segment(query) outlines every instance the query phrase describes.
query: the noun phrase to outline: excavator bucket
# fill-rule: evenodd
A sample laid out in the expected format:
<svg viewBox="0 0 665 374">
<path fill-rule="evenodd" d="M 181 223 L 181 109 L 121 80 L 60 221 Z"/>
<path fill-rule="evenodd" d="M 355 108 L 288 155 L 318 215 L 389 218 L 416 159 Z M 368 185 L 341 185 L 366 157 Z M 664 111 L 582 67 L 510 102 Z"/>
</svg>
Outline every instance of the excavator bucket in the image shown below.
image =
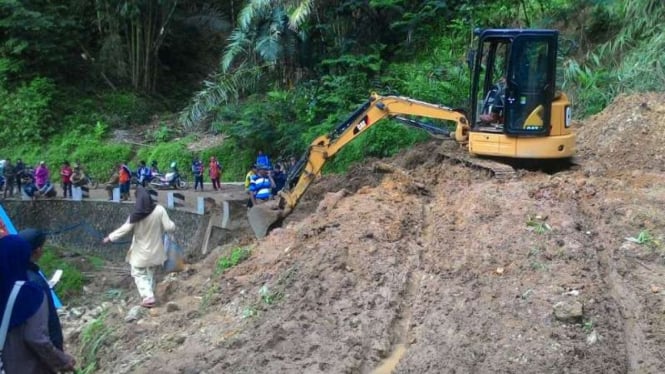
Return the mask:
<svg viewBox="0 0 665 374">
<path fill-rule="evenodd" d="M 269 201 L 252 207 L 248 212 L 248 220 L 256 237 L 260 239 L 266 236 L 270 228 L 284 218 L 288 213 L 284 209 L 280 209 L 278 201 Z"/>
</svg>

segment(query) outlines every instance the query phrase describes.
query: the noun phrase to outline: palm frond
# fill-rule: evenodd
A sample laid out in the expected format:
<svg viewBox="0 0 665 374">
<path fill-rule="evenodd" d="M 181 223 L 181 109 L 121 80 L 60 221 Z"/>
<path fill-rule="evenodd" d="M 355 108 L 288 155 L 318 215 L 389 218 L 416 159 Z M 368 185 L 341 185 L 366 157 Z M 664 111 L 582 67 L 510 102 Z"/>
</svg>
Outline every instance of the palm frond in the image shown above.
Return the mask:
<svg viewBox="0 0 665 374">
<path fill-rule="evenodd" d="M 213 112 L 221 105 L 237 99 L 243 94 L 256 91 L 260 84 L 263 73 L 268 66 L 253 66 L 241 65 L 231 73 L 221 73 L 204 82 L 204 88 L 195 95 L 190 105 L 183 110 L 180 114 L 180 122 L 185 129 L 193 129 L 199 126 Z"/>
<path fill-rule="evenodd" d="M 289 28 L 293 30 L 298 30 L 300 26 L 305 22 L 311 13 L 313 6 L 313 0 L 301 0 L 295 9 L 291 13 L 289 17 Z"/>
<path fill-rule="evenodd" d="M 250 0 L 247 4 L 241 11 L 238 18 L 238 27 L 242 29 L 249 29 L 254 21 L 258 18 L 262 11 L 264 11 L 271 8 L 271 0 Z"/>
<path fill-rule="evenodd" d="M 222 59 L 221 67 L 223 73 L 227 73 L 232 65 L 236 57 L 244 53 L 247 53 L 249 45 L 251 44 L 249 34 L 241 29 L 235 29 L 229 38 L 229 43 L 226 47 Z"/>
</svg>

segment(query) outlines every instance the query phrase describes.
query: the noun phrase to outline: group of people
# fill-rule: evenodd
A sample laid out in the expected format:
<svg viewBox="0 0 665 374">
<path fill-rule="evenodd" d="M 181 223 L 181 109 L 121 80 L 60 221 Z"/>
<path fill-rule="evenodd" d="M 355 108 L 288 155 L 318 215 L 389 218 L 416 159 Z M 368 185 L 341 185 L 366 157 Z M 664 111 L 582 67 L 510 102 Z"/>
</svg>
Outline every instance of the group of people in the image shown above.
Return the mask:
<svg viewBox="0 0 665 374">
<path fill-rule="evenodd" d="M 15 193 L 20 194 L 22 190 L 27 196 L 33 199 L 40 197 L 55 197 L 57 193 L 51 180 L 51 172 L 44 161 L 40 161 L 34 168 L 25 164 L 21 159 L 17 160 L 16 164 L 12 164 L 11 159 L 5 159 L 0 164 L 0 175 L 3 179 L 0 182 L 3 192 L 2 197 L 5 198 L 13 197 Z M 87 180 L 82 165 L 77 160 L 72 167 L 69 162 L 65 160 L 60 167 L 59 175 L 64 198 L 72 198 L 72 186 L 83 186 Z"/>
<path fill-rule="evenodd" d="M 221 165 L 216 157 L 212 156 L 207 165 L 208 175 L 212 184 L 213 189 L 216 191 L 221 190 L 221 177 L 223 170 Z M 203 177 L 205 173 L 206 166 L 200 157 L 193 159 L 191 168 L 194 178 L 194 188 L 195 192 L 199 187 L 202 191 L 204 190 L 203 183 Z"/>
<path fill-rule="evenodd" d="M 286 183 L 288 174 L 291 169 L 295 167 L 296 163 L 295 157 L 291 157 L 286 164 L 278 163 L 272 164 L 268 156 L 259 150 L 256 161 L 251 167 L 245 177 L 244 185 L 249 197 L 247 204 L 248 209 L 260 202 L 271 200 L 279 191 L 283 189 Z"/>
</svg>

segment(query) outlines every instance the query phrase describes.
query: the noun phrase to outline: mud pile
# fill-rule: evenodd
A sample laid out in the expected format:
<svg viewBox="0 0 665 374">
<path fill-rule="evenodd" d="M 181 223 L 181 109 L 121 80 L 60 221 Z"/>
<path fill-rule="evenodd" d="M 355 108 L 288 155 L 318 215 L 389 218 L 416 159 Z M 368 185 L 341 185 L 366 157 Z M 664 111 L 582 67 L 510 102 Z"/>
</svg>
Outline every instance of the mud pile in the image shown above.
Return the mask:
<svg viewBox="0 0 665 374">
<path fill-rule="evenodd" d="M 646 169 L 648 170 L 665 171 L 665 94 L 659 93 L 650 93 L 642 95 L 619 96 L 602 112 L 586 120 L 578 131 L 578 146 L 580 157 L 588 161 L 596 162 L 605 169 L 614 170 Z"/>
<path fill-rule="evenodd" d="M 347 177 L 324 178 L 310 192 L 312 206 L 263 240 L 254 245 L 249 259 L 221 273 L 215 270 L 217 258 L 231 248 L 221 249 L 186 271 L 159 284 L 161 306 L 132 324 L 123 322 L 125 310 L 111 308 L 106 323 L 113 327 L 113 340 L 100 349 L 100 372 L 111 373 L 470 373 L 665 373 L 665 358 L 661 352 L 665 337 L 665 249 L 662 234 L 665 229 L 665 176 L 654 159 L 662 145 L 655 128 L 665 126 L 655 114 L 658 95 L 618 98 L 614 106 L 580 126 L 580 168 L 551 175 L 526 171 L 519 179 L 499 180 L 436 156 L 437 142 L 426 143 L 389 160 L 369 162 Z M 645 128 L 651 137 L 638 136 Z"/>
</svg>

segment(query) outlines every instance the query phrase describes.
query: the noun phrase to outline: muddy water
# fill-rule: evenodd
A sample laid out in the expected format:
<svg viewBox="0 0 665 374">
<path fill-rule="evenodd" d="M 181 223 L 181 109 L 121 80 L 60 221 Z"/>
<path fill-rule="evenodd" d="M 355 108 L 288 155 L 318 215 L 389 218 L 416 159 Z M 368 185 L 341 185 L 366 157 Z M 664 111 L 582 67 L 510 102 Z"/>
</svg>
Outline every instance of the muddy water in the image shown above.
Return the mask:
<svg viewBox="0 0 665 374">
<path fill-rule="evenodd" d="M 394 370 L 402 357 L 406 351 L 406 344 L 398 344 L 393 351 L 390 356 L 385 359 L 381 364 L 381 365 L 372 371 L 371 374 L 391 374 Z"/>
</svg>

